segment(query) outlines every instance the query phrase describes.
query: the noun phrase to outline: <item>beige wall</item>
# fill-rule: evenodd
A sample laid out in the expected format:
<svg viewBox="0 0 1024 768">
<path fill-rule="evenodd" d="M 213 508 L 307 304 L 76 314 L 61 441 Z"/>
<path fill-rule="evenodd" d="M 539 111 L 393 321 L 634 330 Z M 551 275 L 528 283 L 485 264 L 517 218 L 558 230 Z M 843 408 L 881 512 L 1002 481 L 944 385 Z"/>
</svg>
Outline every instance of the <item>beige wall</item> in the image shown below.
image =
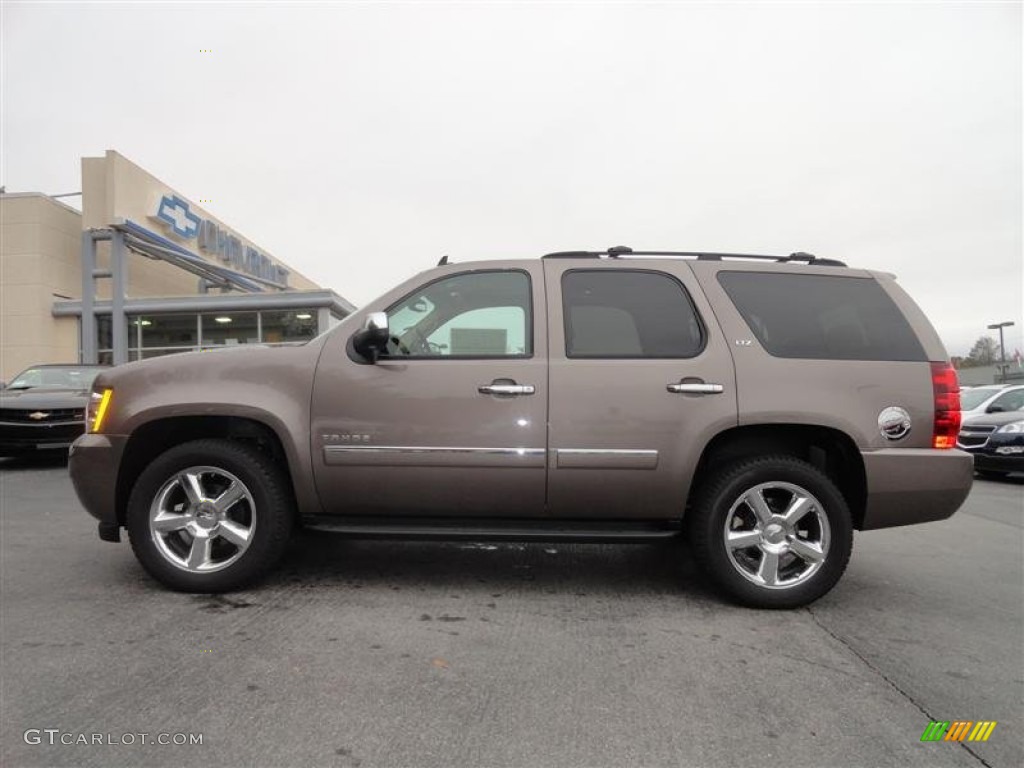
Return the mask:
<svg viewBox="0 0 1024 768">
<path fill-rule="evenodd" d="M 173 193 L 172 189 L 157 178 L 115 151 L 109 149 L 103 157 L 82 159 L 83 206 L 82 225 L 86 228 L 105 228 L 119 220 L 129 220 L 185 247 L 196 253 L 195 240 L 185 240 L 166 230 L 153 216 L 163 195 Z M 198 277 L 165 263 L 136 256 L 130 259 L 129 282 L 129 296 L 136 297 L 187 295 L 197 293 Z M 321 288 L 317 284 L 282 262 L 217 218 L 204 208 L 189 199 L 189 209 L 204 219 L 210 219 L 239 236 L 244 244 L 253 247 L 290 271 L 289 288 L 300 290 Z M 101 261 L 108 250 L 105 246 L 99 250 Z"/>
<path fill-rule="evenodd" d="M 0 379 L 6 381 L 30 365 L 47 362 L 75 362 L 78 358 L 78 322 L 76 318 L 53 318 L 51 311 L 56 298 L 81 298 L 80 259 L 81 220 L 78 211 L 42 195 L 2 195 L 0 199 Z"/>
<path fill-rule="evenodd" d="M 76 362 L 79 350 L 77 317 L 52 317 L 53 301 L 61 299 L 81 299 L 81 234 L 84 227 L 105 228 L 125 218 L 194 250 L 195 241 L 184 241 L 165 231 L 152 217 L 162 196 L 174 192 L 158 179 L 114 151 L 107 151 L 103 157 L 82 159 L 83 213 L 39 193 L 0 195 L 0 379 L 6 381 L 29 365 L 50 362 Z M 200 278 L 172 265 L 128 252 L 126 290 L 128 298 L 196 295 Z M 289 287 L 299 290 L 321 288 L 315 283 L 278 260 L 274 260 L 290 270 Z M 109 243 L 98 244 L 98 267 L 109 267 Z M 97 281 L 97 297 L 110 298 L 110 280 Z M 190 209 L 229 230 L 227 226 L 190 201 Z M 270 256 L 245 238 L 243 242 Z"/>
<path fill-rule="evenodd" d="M 78 318 L 52 316 L 53 302 L 62 299 L 81 299 L 81 234 L 84 226 L 107 227 L 122 217 L 174 240 L 151 217 L 161 196 L 174 191 L 117 153 L 109 150 L 103 158 L 82 158 L 83 213 L 40 193 L 0 194 L 0 379 L 6 381 L 25 368 L 38 363 L 78 361 Z M 130 298 L 196 295 L 200 278 L 164 262 L 127 252 L 126 297 Z M 321 287 L 281 262 L 290 271 L 289 288 L 300 290 Z M 109 243 L 98 243 L 98 268 L 109 267 Z M 110 298 L 110 280 L 97 281 L 97 298 Z M 189 203 L 196 212 L 213 219 L 204 209 Z"/>
</svg>

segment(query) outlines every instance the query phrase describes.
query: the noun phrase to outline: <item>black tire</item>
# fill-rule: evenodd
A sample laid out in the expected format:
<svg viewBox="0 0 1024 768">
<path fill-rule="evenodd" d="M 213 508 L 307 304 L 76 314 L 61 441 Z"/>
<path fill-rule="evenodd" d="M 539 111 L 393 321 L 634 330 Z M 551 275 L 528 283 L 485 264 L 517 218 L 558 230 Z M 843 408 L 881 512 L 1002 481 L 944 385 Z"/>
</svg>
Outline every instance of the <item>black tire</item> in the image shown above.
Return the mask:
<svg viewBox="0 0 1024 768">
<path fill-rule="evenodd" d="M 1004 479 L 1011 473 L 1007 472 L 994 470 L 988 470 L 976 469 L 975 472 L 982 478 L 996 480 Z"/>
<path fill-rule="evenodd" d="M 725 466 L 706 481 L 698 491 L 695 502 L 687 517 L 687 530 L 695 556 L 716 587 L 733 600 L 747 606 L 761 608 L 795 608 L 811 603 L 832 589 L 845 570 L 852 550 L 853 532 L 850 512 L 844 497 L 828 476 L 810 464 L 792 457 L 780 455 L 747 460 Z M 753 576 L 743 576 L 726 543 L 726 522 L 733 506 L 737 505 L 737 515 L 746 514 L 752 516 L 753 508 L 739 500 L 761 484 L 777 484 L 796 486 L 810 494 L 819 504 L 809 506 L 814 511 L 820 506 L 828 528 L 821 524 L 817 511 L 804 525 L 825 528 L 828 544 L 820 564 L 810 571 L 810 564 L 790 553 L 779 556 L 777 563 L 785 562 L 795 575 L 791 586 L 782 585 L 771 587 L 752 581 Z M 758 546 L 750 549 L 732 550 L 739 553 L 738 559 L 754 563 L 754 555 L 765 556 Z M 773 529 L 771 534 L 786 543 L 785 533 Z M 801 567 L 809 569 L 804 581 L 798 580 Z M 776 491 L 768 488 L 768 493 L 789 493 L 787 488 Z M 770 511 L 777 514 L 781 511 L 769 505 Z M 777 565 L 776 573 L 783 572 Z"/>
<path fill-rule="evenodd" d="M 141 473 L 132 490 L 127 508 L 127 527 L 133 551 L 146 571 L 163 584 L 178 591 L 202 593 L 216 593 L 234 590 L 251 583 L 269 571 L 284 553 L 292 530 L 295 506 L 287 480 L 269 456 L 242 442 L 218 439 L 202 439 L 175 446 L 159 456 Z M 191 538 L 185 530 L 175 532 L 169 548 L 166 542 L 158 546 L 158 535 L 151 530 L 151 515 L 164 488 L 172 487 L 167 493 L 176 493 L 173 481 L 178 474 L 195 467 L 213 468 L 225 474 L 202 473 L 208 483 L 228 475 L 240 482 L 249 495 L 233 505 L 232 509 L 240 509 L 250 526 L 248 539 L 243 549 L 234 544 L 218 545 L 229 553 L 219 570 L 200 572 L 187 569 L 187 564 L 176 565 L 166 553 L 176 546 L 187 548 Z M 185 512 L 193 507 L 179 495 Z M 179 493 L 185 493 L 183 484 Z"/>
</svg>

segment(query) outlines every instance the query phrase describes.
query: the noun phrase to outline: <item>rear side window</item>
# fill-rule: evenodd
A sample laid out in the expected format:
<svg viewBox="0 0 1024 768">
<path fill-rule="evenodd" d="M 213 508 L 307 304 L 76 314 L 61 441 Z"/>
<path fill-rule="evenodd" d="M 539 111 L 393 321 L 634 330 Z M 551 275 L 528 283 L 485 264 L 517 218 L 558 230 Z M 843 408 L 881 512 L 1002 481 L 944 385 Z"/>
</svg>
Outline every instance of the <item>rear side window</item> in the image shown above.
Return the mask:
<svg viewBox="0 0 1024 768">
<path fill-rule="evenodd" d="M 923 361 L 927 359 L 923 348 L 907 321 L 894 303 L 874 279 L 800 274 L 743 272 L 719 272 L 719 281 L 763 347 L 774 356 L 788 358 L 889 361 Z"/>
<path fill-rule="evenodd" d="M 562 292 L 567 358 L 687 358 L 696 356 L 703 348 L 703 330 L 690 298 L 683 287 L 675 278 L 663 273 L 632 270 L 572 270 L 562 276 Z"/>
</svg>

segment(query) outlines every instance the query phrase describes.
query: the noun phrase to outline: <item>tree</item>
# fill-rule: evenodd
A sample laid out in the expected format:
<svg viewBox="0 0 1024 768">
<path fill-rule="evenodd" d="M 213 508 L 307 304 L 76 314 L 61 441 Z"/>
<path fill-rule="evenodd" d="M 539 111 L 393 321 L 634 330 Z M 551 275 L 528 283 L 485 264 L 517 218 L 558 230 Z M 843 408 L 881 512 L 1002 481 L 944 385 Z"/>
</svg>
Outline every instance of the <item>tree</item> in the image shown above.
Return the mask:
<svg viewBox="0 0 1024 768">
<path fill-rule="evenodd" d="M 967 367 L 984 366 L 991 365 L 999 359 L 999 351 L 997 342 L 993 338 L 986 336 L 981 336 L 974 344 L 964 364 Z"/>
</svg>

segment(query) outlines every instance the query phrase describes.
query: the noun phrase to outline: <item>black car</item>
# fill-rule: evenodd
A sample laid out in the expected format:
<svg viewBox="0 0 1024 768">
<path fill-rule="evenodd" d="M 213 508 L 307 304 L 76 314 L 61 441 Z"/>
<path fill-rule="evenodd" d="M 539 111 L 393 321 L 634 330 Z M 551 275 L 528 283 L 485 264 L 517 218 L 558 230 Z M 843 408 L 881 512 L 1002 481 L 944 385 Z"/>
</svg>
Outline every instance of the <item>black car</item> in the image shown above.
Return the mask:
<svg viewBox="0 0 1024 768">
<path fill-rule="evenodd" d="M 65 449 L 84 432 L 85 411 L 93 380 L 105 367 L 68 364 L 34 366 L 22 372 L 0 391 L 0 456 L 21 455 L 47 449 Z"/>
<path fill-rule="evenodd" d="M 1010 412 L 995 412 L 974 417 L 965 421 L 960 430 L 957 445 L 974 456 L 974 464 L 976 472 L 983 477 L 1002 477 L 1012 472 L 1024 472 L 1024 409 Z"/>
</svg>

